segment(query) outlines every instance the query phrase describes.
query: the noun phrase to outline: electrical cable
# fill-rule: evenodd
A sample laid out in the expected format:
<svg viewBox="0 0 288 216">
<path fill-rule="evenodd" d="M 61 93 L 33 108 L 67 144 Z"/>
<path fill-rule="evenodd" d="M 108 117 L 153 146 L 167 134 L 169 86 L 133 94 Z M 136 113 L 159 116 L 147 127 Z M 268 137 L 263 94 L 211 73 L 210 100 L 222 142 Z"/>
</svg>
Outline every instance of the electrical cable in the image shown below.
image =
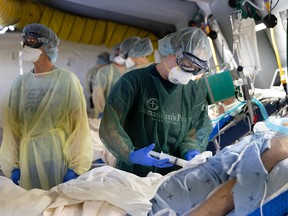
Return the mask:
<svg viewBox="0 0 288 216">
<path fill-rule="evenodd" d="M 263 211 L 263 204 L 266 196 L 267 190 L 267 184 L 265 180 L 264 185 L 264 191 L 263 198 L 261 200 L 260 205 L 259 209 L 260 207 L 260 215 L 263 216 L 264 216 Z"/>
<path fill-rule="evenodd" d="M 272 9 L 273 11 L 277 5 L 278 5 L 279 1 L 280 0 L 277 0 L 277 2 L 275 4 L 270 10 L 272 13 Z M 271 4 L 272 6 L 272 2 L 271 0 Z"/>
<path fill-rule="evenodd" d="M 243 6 L 246 2 L 248 3 L 255 8 L 261 11 L 262 10 L 264 9 L 259 7 L 251 1 L 249 0 L 244 0 L 242 3 Z"/>
</svg>

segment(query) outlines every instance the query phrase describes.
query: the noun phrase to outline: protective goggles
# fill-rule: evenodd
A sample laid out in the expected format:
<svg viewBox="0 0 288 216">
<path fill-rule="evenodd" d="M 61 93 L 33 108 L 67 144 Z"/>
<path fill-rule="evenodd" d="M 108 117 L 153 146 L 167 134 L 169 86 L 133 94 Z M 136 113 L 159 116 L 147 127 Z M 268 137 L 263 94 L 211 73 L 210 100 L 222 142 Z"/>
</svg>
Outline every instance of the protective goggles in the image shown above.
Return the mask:
<svg viewBox="0 0 288 216">
<path fill-rule="evenodd" d="M 128 57 L 128 53 L 121 50 L 120 50 L 118 55 L 124 59 L 127 59 Z"/>
<path fill-rule="evenodd" d="M 38 34 L 34 33 L 24 33 L 26 34 L 22 34 L 21 39 L 21 43 L 22 47 L 27 46 L 33 48 L 40 48 L 40 47 L 44 45 L 42 44 L 48 43 L 48 39 L 43 37 L 40 37 Z"/>
<path fill-rule="evenodd" d="M 191 73 L 194 75 L 197 75 L 202 73 L 209 69 L 207 61 L 204 61 L 191 54 L 186 52 L 182 52 L 182 55 L 176 55 L 176 62 L 180 69 L 186 72 Z"/>
</svg>

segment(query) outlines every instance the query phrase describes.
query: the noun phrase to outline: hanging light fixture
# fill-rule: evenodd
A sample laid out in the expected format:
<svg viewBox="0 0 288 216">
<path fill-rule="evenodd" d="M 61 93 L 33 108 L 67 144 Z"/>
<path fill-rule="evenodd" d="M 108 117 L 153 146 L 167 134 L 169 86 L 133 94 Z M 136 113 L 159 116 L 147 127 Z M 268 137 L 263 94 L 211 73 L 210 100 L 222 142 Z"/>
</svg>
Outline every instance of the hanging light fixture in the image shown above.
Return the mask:
<svg viewBox="0 0 288 216">
<path fill-rule="evenodd" d="M 270 13 L 269 13 L 263 18 L 263 22 L 267 28 L 274 28 L 277 24 L 277 20 L 276 16 Z"/>
<path fill-rule="evenodd" d="M 7 32 L 8 30 L 13 31 L 15 30 L 15 27 L 12 25 L 8 26 L 3 27 L 5 26 L 0 26 L 0 34 L 3 34 Z"/>
</svg>

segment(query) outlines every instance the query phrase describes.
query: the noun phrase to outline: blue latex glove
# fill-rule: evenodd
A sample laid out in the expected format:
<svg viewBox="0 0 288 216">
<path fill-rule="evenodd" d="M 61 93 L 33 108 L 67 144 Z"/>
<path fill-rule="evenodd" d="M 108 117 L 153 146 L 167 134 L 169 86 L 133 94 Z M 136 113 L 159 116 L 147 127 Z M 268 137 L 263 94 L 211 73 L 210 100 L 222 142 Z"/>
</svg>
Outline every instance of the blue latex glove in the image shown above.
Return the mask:
<svg viewBox="0 0 288 216">
<path fill-rule="evenodd" d="M 201 153 L 197 150 L 192 150 L 188 151 L 184 156 L 184 159 L 189 161 L 195 157 L 195 156 L 200 154 Z"/>
<path fill-rule="evenodd" d="M 98 114 L 98 119 L 101 119 L 103 116 L 103 112 L 102 112 Z"/>
<path fill-rule="evenodd" d="M 20 170 L 19 168 L 16 168 L 12 170 L 10 179 L 17 185 L 19 185 L 20 175 L 21 175 Z"/>
<path fill-rule="evenodd" d="M 66 182 L 73 179 L 76 179 L 79 175 L 76 174 L 73 170 L 69 169 L 68 169 L 63 179 L 63 182 Z"/>
<path fill-rule="evenodd" d="M 163 168 L 172 167 L 173 165 L 174 164 L 170 163 L 168 158 L 162 159 L 160 160 L 153 157 L 149 155 L 149 153 L 155 146 L 155 144 L 153 143 L 147 147 L 140 149 L 130 153 L 129 158 L 131 163 L 136 164 L 138 164 L 146 166 L 154 166 L 159 168 Z"/>
</svg>

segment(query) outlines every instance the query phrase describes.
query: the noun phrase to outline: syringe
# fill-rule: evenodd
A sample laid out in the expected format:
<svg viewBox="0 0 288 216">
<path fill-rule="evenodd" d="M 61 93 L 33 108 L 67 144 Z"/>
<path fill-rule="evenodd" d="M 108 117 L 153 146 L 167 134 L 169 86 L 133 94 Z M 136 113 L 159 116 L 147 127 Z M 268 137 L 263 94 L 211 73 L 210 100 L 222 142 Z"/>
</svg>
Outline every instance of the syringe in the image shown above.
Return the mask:
<svg viewBox="0 0 288 216">
<path fill-rule="evenodd" d="M 154 151 L 150 151 L 149 153 L 151 156 L 156 157 L 160 159 L 163 159 L 168 158 L 170 163 L 183 167 L 184 167 L 184 164 L 188 162 L 189 161 L 187 161 L 183 159 L 179 158 L 163 153 L 164 152 L 159 153 Z"/>
</svg>

